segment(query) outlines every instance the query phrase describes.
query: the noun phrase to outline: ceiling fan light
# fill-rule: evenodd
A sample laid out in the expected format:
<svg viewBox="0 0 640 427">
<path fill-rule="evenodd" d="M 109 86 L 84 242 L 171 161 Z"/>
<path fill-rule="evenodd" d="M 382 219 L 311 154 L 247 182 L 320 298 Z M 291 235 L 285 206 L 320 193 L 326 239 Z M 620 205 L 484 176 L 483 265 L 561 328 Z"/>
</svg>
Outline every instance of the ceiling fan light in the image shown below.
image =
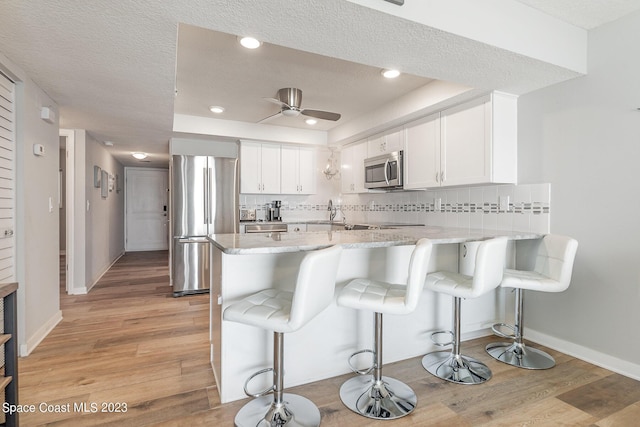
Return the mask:
<svg viewBox="0 0 640 427">
<path fill-rule="evenodd" d="M 313 125 L 317 124 L 317 120 L 315 119 L 309 118 L 305 120 L 305 123 L 309 125 Z"/>
<path fill-rule="evenodd" d="M 239 37 L 239 43 L 244 47 L 248 49 L 255 49 L 261 46 L 262 42 L 252 37 Z"/>
<path fill-rule="evenodd" d="M 212 113 L 219 114 L 223 113 L 225 110 L 225 108 L 220 106 L 210 106 L 209 109 Z"/>
<path fill-rule="evenodd" d="M 297 117 L 300 113 L 300 111 L 292 109 L 283 109 L 282 112 L 283 115 L 289 117 Z"/>
<path fill-rule="evenodd" d="M 143 160 L 144 159 L 148 156 L 147 153 L 141 152 L 133 152 L 131 155 L 135 158 L 139 160 Z"/>
<path fill-rule="evenodd" d="M 383 69 L 381 72 L 382 76 L 389 79 L 397 78 L 400 74 L 401 73 L 397 70 L 393 69 Z"/>
</svg>

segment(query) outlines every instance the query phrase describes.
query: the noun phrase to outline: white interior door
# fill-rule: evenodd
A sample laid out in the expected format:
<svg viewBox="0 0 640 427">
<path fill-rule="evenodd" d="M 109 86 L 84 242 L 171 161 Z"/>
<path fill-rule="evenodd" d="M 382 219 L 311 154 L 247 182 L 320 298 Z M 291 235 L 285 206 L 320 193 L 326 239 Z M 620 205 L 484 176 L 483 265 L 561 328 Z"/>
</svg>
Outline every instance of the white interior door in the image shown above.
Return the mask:
<svg viewBox="0 0 640 427">
<path fill-rule="evenodd" d="M 15 237 L 14 233 L 15 227 L 15 125 L 14 98 L 15 88 L 14 84 L 0 73 L 0 283 L 15 281 Z"/>
<path fill-rule="evenodd" d="M 126 202 L 126 226 L 125 247 L 127 251 L 168 250 L 168 170 L 164 169 L 136 168 L 126 168 L 125 172 L 126 180 Z"/>
</svg>

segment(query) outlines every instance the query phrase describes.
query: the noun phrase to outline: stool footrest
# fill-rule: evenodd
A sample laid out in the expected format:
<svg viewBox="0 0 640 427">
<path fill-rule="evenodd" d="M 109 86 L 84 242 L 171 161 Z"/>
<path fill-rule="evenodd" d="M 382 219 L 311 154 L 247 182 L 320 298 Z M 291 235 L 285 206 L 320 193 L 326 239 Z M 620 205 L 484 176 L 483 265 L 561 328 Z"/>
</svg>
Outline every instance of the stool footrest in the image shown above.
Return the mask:
<svg viewBox="0 0 640 427">
<path fill-rule="evenodd" d="M 372 361 L 372 365 L 366 369 L 364 370 L 360 370 L 355 367 L 352 363 L 352 359 L 356 356 L 360 354 L 367 353 L 371 353 L 374 359 L 375 359 L 375 353 L 373 350 L 369 349 L 365 349 L 363 350 L 359 350 L 354 353 L 349 357 L 348 362 L 349 366 L 353 372 L 359 375 L 366 375 L 370 373 L 375 367 L 375 361 Z"/>
<path fill-rule="evenodd" d="M 494 334 L 500 337 L 507 339 L 513 339 L 513 340 L 517 339 L 516 332 L 517 334 L 516 327 L 512 325 L 504 323 L 497 323 L 492 326 L 492 330 Z M 510 334 L 507 334 L 501 331 L 500 328 L 506 328 L 512 331 L 514 333 Z"/>
<path fill-rule="evenodd" d="M 432 333 L 431 335 L 431 339 L 434 345 L 444 347 L 444 346 L 453 345 L 454 343 L 454 334 L 452 331 L 440 330 L 442 331 L 437 331 Z M 435 339 L 436 335 L 441 335 L 444 334 L 449 334 L 451 338 L 451 341 L 447 342 L 440 342 Z"/>
<path fill-rule="evenodd" d="M 274 371 L 274 368 L 267 368 L 256 372 L 249 377 L 245 382 L 244 387 L 244 391 L 246 395 L 255 398 L 263 396 L 274 391 L 275 389 L 275 384 L 273 384 L 268 388 L 264 390 L 254 394 L 248 391 L 248 386 L 249 382 L 257 376 L 265 373 Z"/>
</svg>

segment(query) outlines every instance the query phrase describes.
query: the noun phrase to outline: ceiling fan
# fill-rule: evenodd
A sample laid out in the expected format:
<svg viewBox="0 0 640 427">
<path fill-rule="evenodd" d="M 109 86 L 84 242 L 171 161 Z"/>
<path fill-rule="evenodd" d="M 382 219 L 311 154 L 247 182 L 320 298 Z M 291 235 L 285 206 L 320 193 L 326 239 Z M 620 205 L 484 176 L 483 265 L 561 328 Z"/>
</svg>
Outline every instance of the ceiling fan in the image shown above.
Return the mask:
<svg viewBox="0 0 640 427">
<path fill-rule="evenodd" d="M 302 90 L 295 88 L 283 88 L 278 90 L 277 94 L 277 98 L 263 98 L 282 107 L 280 112 L 262 119 L 259 123 L 261 123 L 280 116 L 291 117 L 296 117 L 301 114 L 306 116 L 325 120 L 336 121 L 340 119 L 341 115 L 337 113 L 317 110 L 305 109 L 301 108 L 302 96 Z"/>
</svg>

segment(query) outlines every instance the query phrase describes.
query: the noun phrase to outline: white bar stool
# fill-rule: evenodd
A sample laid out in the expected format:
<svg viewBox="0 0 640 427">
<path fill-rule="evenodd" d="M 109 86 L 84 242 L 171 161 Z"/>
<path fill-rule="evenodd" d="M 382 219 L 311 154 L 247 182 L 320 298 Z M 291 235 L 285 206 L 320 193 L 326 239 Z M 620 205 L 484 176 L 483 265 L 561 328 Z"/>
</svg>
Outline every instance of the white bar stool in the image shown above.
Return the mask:
<svg viewBox="0 0 640 427">
<path fill-rule="evenodd" d="M 338 305 L 355 309 L 374 311 L 375 332 L 374 339 L 374 350 L 362 350 L 355 353 L 349 358 L 349 363 L 355 373 L 361 375 L 345 381 L 340 389 L 340 397 L 345 406 L 362 416 L 375 419 L 395 419 L 406 415 L 413 411 L 417 402 L 417 397 L 411 388 L 402 382 L 389 377 L 382 376 L 382 314 L 407 314 L 415 310 L 422 291 L 433 244 L 427 239 L 419 239 L 411 255 L 407 284 L 400 285 L 365 279 L 354 279 L 339 293 L 337 300 Z M 373 365 L 368 370 L 356 370 L 351 363 L 351 357 L 364 352 L 373 353 L 374 359 Z"/>
<path fill-rule="evenodd" d="M 246 394 L 255 398 L 240 409 L 235 418 L 235 426 L 319 426 L 321 417 L 317 406 L 304 397 L 283 392 L 284 388 L 283 378 L 284 372 L 283 352 L 284 346 L 284 333 L 293 332 L 299 329 L 321 312 L 333 301 L 336 277 L 342 248 L 337 245 L 326 249 L 308 252 L 301 262 L 294 291 L 290 292 L 274 289 L 266 289 L 250 296 L 226 308 L 223 315 L 224 319 L 274 331 L 274 357 L 273 368 L 265 369 L 250 376 L 245 383 L 244 389 Z M 248 383 L 256 376 L 273 370 L 274 384 L 269 388 L 253 395 L 247 391 Z M 273 393 L 273 398 L 264 395 L 269 393 Z"/>
<path fill-rule="evenodd" d="M 523 339 L 524 289 L 546 292 L 561 292 L 567 289 L 570 283 L 574 261 L 578 245 L 577 241 L 569 237 L 549 234 L 542 239 L 536 255 L 534 271 L 505 270 L 501 286 L 515 289 L 515 325 L 510 325 L 503 323 L 496 323 L 492 328 L 495 334 L 503 338 L 512 339 L 514 342 L 497 342 L 488 344 L 485 349 L 491 356 L 500 361 L 517 367 L 529 369 L 547 369 L 555 366 L 555 361 L 552 356 L 541 350 L 525 346 Z M 501 331 L 503 327 L 511 330 L 513 334 L 506 334 Z"/>
<path fill-rule="evenodd" d="M 461 299 L 476 298 L 496 288 L 501 282 L 505 263 L 507 238 L 503 237 L 482 241 L 479 245 L 476 254 L 474 276 L 445 271 L 439 271 L 427 275 L 425 287 L 435 292 L 443 293 L 453 296 L 453 331 L 437 331 L 432 334 L 432 341 L 439 346 L 452 345 L 452 349 L 427 353 L 422 360 L 422 365 L 430 373 L 442 379 L 459 384 L 480 384 L 490 379 L 492 375 L 491 371 L 484 363 L 460 353 L 460 327 Z M 451 334 L 451 341 L 444 343 L 439 342 L 433 337 L 445 333 Z"/>
</svg>

